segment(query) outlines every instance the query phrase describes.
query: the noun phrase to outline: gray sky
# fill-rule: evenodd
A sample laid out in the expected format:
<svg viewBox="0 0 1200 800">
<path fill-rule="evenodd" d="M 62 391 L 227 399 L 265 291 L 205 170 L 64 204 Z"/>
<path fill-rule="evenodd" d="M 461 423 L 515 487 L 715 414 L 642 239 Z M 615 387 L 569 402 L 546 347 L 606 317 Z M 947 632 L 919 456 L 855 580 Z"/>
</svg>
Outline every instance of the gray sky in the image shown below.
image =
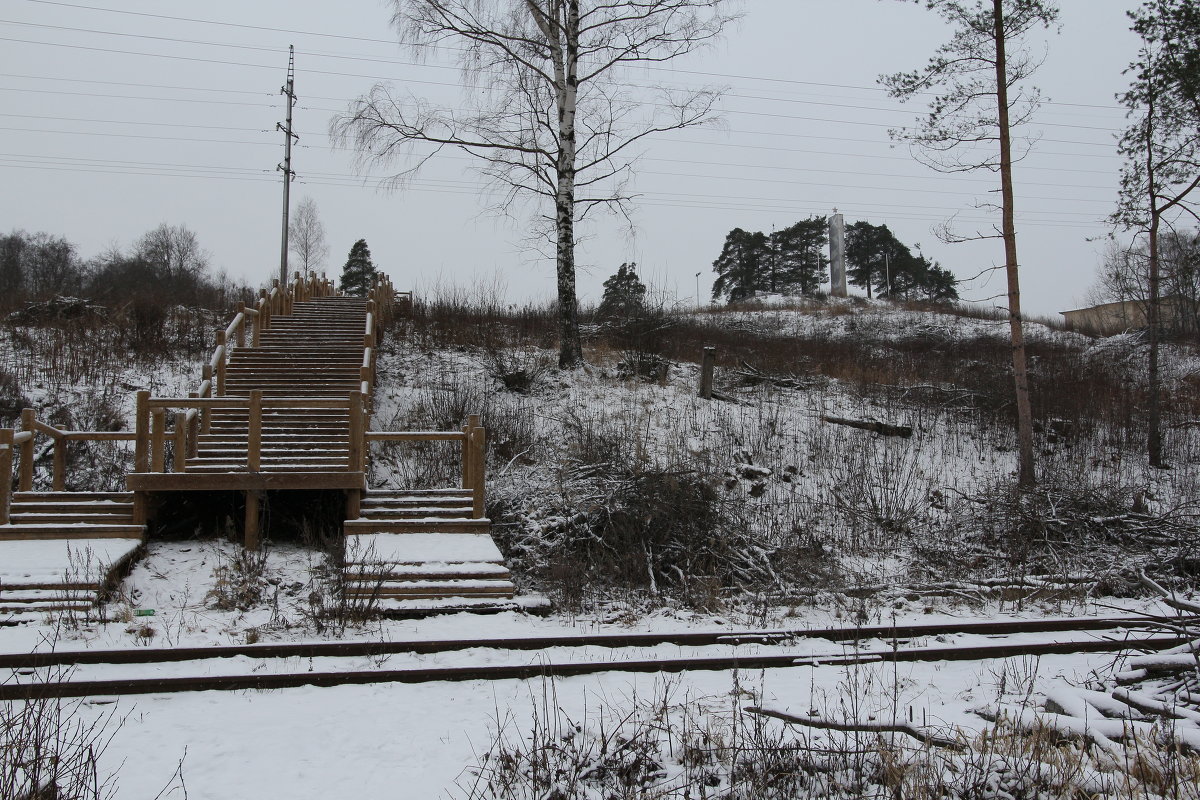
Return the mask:
<svg viewBox="0 0 1200 800">
<path fill-rule="evenodd" d="M 162 0 L 4 0 L 0 8 L 0 178 L 0 230 L 41 230 L 65 236 L 91 257 L 113 243 L 124 247 L 158 223 L 184 224 L 196 232 L 215 266 L 258 285 L 279 271 L 282 135 L 274 127 L 282 118 L 288 44 L 296 45 L 299 146 L 294 150 L 292 202 L 311 195 L 326 226 L 331 252 L 325 269 L 337 274 L 354 239 L 366 238 L 377 264 L 401 286 L 429 292 L 440 284 L 505 286 L 510 302 L 553 296 L 553 265 L 527 245 L 528 206 L 505 218 L 486 214 L 488 195 L 462 154 L 437 160 L 403 191 L 381 190 L 382 168 L 361 177 L 351 153 L 331 150 L 326 132 L 330 117 L 381 79 L 435 102 L 462 104 L 460 77 L 451 51 L 419 63 L 389 28 L 389 6 L 380 0 L 211 2 L 201 4 Z M 880 73 L 917 68 L 949 34 L 938 18 L 919 5 L 881 0 L 746 0 L 744 17 L 715 48 L 634 77 L 640 82 L 727 86 L 722 127 L 679 132 L 648 143 L 637 168 L 635 228 L 612 216 L 588 224 L 579 251 L 581 294 L 598 300 L 600 285 L 624 261 L 636 261 L 643 277 L 687 302 L 711 290 L 713 262 L 730 228 L 768 231 L 837 208 L 847 219 L 888 224 L 899 237 L 965 279 L 1003 260 L 999 241 L 952 245 L 940 243 L 930 228 L 957 213 L 962 231 L 986 228 L 995 217 L 972 207 L 998 185 L 991 174 L 937 175 L 889 140 L 888 128 L 909 123 L 925 106 L 891 101 L 875 82 Z M 1137 45 L 1125 15 L 1134 0 L 1062 0 L 1062 30 L 1032 44 L 1047 59 L 1034 80 L 1049 99 L 1028 131 L 1042 137 L 1016 173 L 1023 297 L 1027 313 L 1051 314 L 1084 304 L 1103 243 L 1117 185 L 1116 135 L 1125 119 L 1114 99 Z M 960 286 L 964 298 L 983 301 L 1004 291 L 1001 273 Z"/>
</svg>

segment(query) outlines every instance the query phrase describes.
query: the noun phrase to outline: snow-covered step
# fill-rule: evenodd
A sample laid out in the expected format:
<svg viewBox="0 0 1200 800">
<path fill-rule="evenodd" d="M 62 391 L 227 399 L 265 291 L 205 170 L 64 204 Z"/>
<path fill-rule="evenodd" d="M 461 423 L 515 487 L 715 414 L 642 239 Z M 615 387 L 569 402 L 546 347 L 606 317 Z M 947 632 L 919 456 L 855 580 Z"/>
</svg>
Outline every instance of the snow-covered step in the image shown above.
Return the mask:
<svg viewBox="0 0 1200 800">
<path fill-rule="evenodd" d="M 382 519 L 366 519 L 346 520 L 343 524 L 344 530 L 347 534 L 392 533 L 419 533 L 423 532 L 449 534 L 489 534 L 491 521 L 485 518 L 475 519 L 461 518 L 423 517 L 402 520 Z"/>
<path fill-rule="evenodd" d="M 104 582 L 110 569 L 135 553 L 142 543 L 140 536 L 125 538 L 20 540 L 0 542 L 0 586 L 18 589 L 57 586 L 78 587 L 82 585 L 99 585 Z"/>
<path fill-rule="evenodd" d="M 511 598 L 514 593 L 514 585 L 508 580 L 457 580 L 443 581 L 429 580 L 425 581 L 388 582 L 379 584 L 366 584 L 350 583 L 345 588 L 346 594 L 351 597 L 385 597 L 408 598 L 461 597 Z"/>
<path fill-rule="evenodd" d="M 104 524 L 83 522 L 73 523 L 27 524 L 16 524 L 0 525 L 0 541 L 39 540 L 71 539 L 80 540 L 111 538 L 123 539 L 141 537 L 145 526 L 130 524 Z"/>
<path fill-rule="evenodd" d="M 430 563 L 487 563 L 502 564 L 505 560 L 489 534 L 449 534 L 427 533 L 394 534 L 384 533 L 361 533 L 346 536 L 345 560 L 348 565 L 406 565 Z"/>
</svg>

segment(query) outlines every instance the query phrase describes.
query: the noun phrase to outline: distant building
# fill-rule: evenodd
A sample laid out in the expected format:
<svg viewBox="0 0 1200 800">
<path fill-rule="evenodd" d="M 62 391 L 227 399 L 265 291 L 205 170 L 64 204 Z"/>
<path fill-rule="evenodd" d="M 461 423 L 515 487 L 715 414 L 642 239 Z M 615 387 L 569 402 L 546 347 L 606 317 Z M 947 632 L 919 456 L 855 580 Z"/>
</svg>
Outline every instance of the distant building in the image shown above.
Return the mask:
<svg viewBox="0 0 1200 800">
<path fill-rule="evenodd" d="M 1064 316 L 1066 329 L 1093 335 L 1108 336 L 1147 327 L 1147 302 L 1139 299 L 1114 302 L 1069 311 L 1059 312 Z M 1177 297 L 1161 297 L 1160 304 L 1161 325 L 1164 329 L 1175 330 L 1183 321 L 1183 305 Z"/>
</svg>

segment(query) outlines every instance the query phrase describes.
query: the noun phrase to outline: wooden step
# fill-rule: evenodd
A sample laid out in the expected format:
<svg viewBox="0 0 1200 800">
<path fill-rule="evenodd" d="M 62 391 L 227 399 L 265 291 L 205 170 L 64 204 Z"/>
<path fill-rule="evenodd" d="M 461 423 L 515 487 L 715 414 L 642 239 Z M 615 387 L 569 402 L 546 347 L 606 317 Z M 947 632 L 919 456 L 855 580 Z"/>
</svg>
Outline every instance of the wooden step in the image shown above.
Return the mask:
<svg viewBox="0 0 1200 800">
<path fill-rule="evenodd" d="M 55 524 L 64 525 L 85 522 L 103 524 L 133 524 L 131 511 L 127 513 L 111 513 L 107 514 L 93 513 L 83 514 L 76 512 L 54 513 L 31 513 L 15 510 L 10 515 L 10 523 L 15 524 Z"/>
<path fill-rule="evenodd" d="M 343 524 L 346 535 L 368 533 L 437 533 L 458 534 L 462 533 L 473 534 L 488 533 L 490 529 L 490 519 L 448 519 L 427 517 L 407 520 L 380 520 L 368 519 L 346 520 Z"/>
<path fill-rule="evenodd" d="M 16 524 L 0 525 L 0 541 L 57 540 L 97 539 L 108 538 L 120 539 L 139 538 L 143 535 L 144 526 L 129 524 L 101 524 L 77 523 L 75 524 Z"/>
<path fill-rule="evenodd" d="M 350 583 L 346 585 L 344 591 L 350 597 L 437 598 L 468 597 L 512 598 L 514 594 L 514 585 L 509 581 L 418 581 L 409 583 L 363 584 Z"/>
<path fill-rule="evenodd" d="M 133 502 L 133 492 L 78 492 L 56 491 L 19 491 L 13 493 L 13 502 L 56 502 L 60 501 L 67 502 Z"/>
</svg>

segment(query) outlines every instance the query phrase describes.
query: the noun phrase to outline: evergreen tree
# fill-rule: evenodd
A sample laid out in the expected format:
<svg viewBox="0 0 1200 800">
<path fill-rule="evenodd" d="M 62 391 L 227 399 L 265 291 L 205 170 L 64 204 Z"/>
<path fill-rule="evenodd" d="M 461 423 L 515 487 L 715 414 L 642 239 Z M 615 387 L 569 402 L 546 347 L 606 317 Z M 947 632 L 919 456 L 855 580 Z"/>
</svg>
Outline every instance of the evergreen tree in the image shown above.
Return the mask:
<svg viewBox="0 0 1200 800">
<path fill-rule="evenodd" d="M 725 296 L 731 304 L 752 297 L 759 293 L 789 294 L 812 294 L 820 288 L 824 268 L 829 264 L 823 253 L 828 241 L 827 233 L 828 221 L 826 217 L 810 217 L 768 235 L 736 228 L 728 234 L 722 252 L 713 265 L 718 277 L 713 286 L 713 299 Z"/>
<path fill-rule="evenodd" d="M 342 272 L 340 283 L 340 290 L 347 294 L 357 296 L 366 296 L 374 283 L 376 272 L 366 240 L 360 239 L 355 242 L 350 251 Z"/>
<path fill-rule="evenodd" d="M 913 265 L 909 263 L 914 259 L 909 249 L 894 236 L 887 225 L 873 225 L 864 221 L 858 221 L 847 227 L 845 252 L 848 266 L 847 273 L 850 283 L 866 288 L 868 298 L 872 297 L 872 289 L 877 289 L 880 296 L 893 296 L 893 287 L 897 282 L 893 276 L 900 276 L 905 270 L 912 271 Z M 901 279 L 900 284 L 908 283 Z"/>
<path fill-rule="evenodd" d="M 823 253 L 828 243 L 828 218 L 821 216 L 802 220 L 789 227 L 774 232 L 768 237 L 772 261 L 772 279 L 769 291 L 790 295 L 815 293 L 819 288 L 827 261 Z"/>
<path fill-rule="evenodd" d="M 604 290 L 598 313 L 602 318 L 627 317 L 635 314 L 642 309 L 647 289 L 636 273 L 636 263 L 630 262 L 621 265 L 616 273 L 603 283 Z"/>
<path fill-rule="evenodd" d="M 769 264 L 769 251 L 767 236 L 760 232 L 749 232 L 736 227 L 727 236 L 722 252 L 713 263 L 713 267 L 718 276 L 713 286 L 712 295 L 714 300 L 724 296 L 732 303 L 741 301 L 754 296 L 757 292 L 769 290 L 769 275 L 764 275 Z"/>
</svg>

